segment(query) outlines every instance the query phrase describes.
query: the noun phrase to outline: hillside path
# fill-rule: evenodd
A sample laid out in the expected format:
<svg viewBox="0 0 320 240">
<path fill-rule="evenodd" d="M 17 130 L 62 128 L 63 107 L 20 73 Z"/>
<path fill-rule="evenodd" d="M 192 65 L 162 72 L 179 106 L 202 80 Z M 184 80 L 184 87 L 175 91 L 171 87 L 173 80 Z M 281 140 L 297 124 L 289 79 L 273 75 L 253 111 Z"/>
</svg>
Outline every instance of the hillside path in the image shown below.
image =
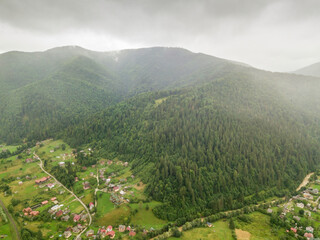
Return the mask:
<svg viewBox="0 0 320 240">
<path fill-rule="evenodd" d="M 92 217 L 89 211 L 89 210 L 85 204 L 77 197 L 75 193 L 70 190 L 61 183 L 52 175 L 46 171 L 43 167 L 43 163 L 40 157 L 34 152 L 34 156 L 38 159 L 39 159 L 40 163 L 39 165 L 42 171 L 44 172 L 52 178 L 59 184 L 67 191 L 75 197 L 84 208 L 86 211 L 89 217 L 89 223 L 87 227 L 81 232 L 77 235 L 76 239 L 81 239 L 81 236 L 87 229 L 92 223 Z"/>
<path fill-rule="evenodd" d="M 313 172 L 311 173 L 310 173 L 306 176 L 302 182 L 296 190 L 297 191 L 299 191 L 302 187 L 306 186 L 309 182 L 310 177 L 315 173 Z"/>
<path fill-rule="evenodd" d="M 15 231 L 16 239 L 20 240 L 21 239 L 19 231 L 17 226 L 14 220 L 11 215 L 8 211 L 4 204 L 1 200 L 0 198 L 0 204 L 8 218 L 11 225 L 14 231 Z"/>
</svg>

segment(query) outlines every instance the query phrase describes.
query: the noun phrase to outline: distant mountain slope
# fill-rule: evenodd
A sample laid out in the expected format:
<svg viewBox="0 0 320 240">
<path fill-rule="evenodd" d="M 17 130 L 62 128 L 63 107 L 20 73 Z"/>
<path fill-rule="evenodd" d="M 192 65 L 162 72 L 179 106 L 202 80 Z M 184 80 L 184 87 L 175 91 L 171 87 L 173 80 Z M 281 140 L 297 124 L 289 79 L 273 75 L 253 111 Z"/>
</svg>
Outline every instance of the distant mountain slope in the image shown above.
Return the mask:
<svg viewBox="0 0 320 240">
<path fill-rule="evenodd" d="M 96 52 L 77 47 L 59 47 L 43 52 L 28 53 L 22 52 L 10 52 L 0 55 L 0 98 L 1 102 L 0 111 L 0 124 L 5 127 L 0 127 L 0 140 L 10 143 L 26 137 L 33 138 L 37 136 L 41 138 L 47 137 L 60 130 L 77 120 L 99 111 L 127 97 L 143 92 L 177 88 L 203 82 L 214 75 L 217 77 L 234 67 L 241 67 L 231 62 L 202 54 L 196 54 L 183 49 L 171 48 L 152 48 L 132 50 L 125 50 L 117 52 Z"/>
<path fill-rule="evenodd" d="M 318 63 L 316 63 L 309 66 L 307 66 L 303 68 L 296 71 L 295 72 L 295 73 L 305 75 L 314 76 L 316 77 L 320 77 L 320 62 Z"/>
</svg>

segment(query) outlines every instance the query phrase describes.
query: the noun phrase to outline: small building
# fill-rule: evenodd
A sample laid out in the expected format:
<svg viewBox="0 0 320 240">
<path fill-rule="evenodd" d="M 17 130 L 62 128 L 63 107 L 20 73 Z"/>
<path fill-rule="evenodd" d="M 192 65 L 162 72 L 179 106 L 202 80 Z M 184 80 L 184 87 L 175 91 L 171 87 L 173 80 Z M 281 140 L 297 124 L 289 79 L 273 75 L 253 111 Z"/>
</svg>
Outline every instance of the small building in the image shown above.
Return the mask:
<svg viewBox="0 0 320 240">
<path fill-rule="evenodd" d="M 271 214 L 273 211 L 271 208 L 268 208 L 267 211 L 267 213 Z"/>
<path fill-rule="evenodd" d="M 120 192 L 121 195 L 125 195 L 125 193 L 122 189 Z"/>
<path fill-rule="evenodd" d="M 131 229 L 131 227 L 129 226 L 125 229 L 128 231 L 132 230 Z"/>
<path fill-rule="evenodd" d="M 73 220 L 74 222 L 78 222 L 81 218 L 81 216 L 76 214 L 75 213 Z"/>
<path fill-rule="evenodd" d="M 295 221 L 300 221 L 300 217 L 298 216 L 293 216 L 293 219 L 297 220 Z"/>
<path fill-rule="evenodd" d="M 289 229 L 295 233 L 297 233 L 297 229 L 292 227 Z"/>
<path fill-rule="evenodd" d="M 54 197 L 50 199 L 52 202 L 58 200 L 56 199 L 58 198 Z"/>
<path fill-rule="evenodd" d="M 62 210 L 58 210 L 60 211 L 56 212 L 56 217 L 59 217 L 63 215 L 63 211 Z"/>
<path fill-rule="evenodd" d="M 91 229 L 87 231 L 86 234 L 87 237 L 92 237 L 94 234 L 94 230 Z"/>
<path fill-rule="evenodd" d="M 136 232 L 134 231 L 130 231 L 129 234 L 130 237 L 134 237 L 136 234 Z"/>
<path fill-rule="evenodd" d="M 309 226 L 307 228 L 306 226 L 306 231 L 312 233 L 313 233 L 314 229 L 313 227 Z"/>
<path fill-rule="evenodd" d="M 300 208 L 304 208 L 304 204 L 302 203 L 297 203 L 297 207 Z"/>
<path fill-rule="evenodd" d="M 306 210 L 304 213 L 306 216 L 311 217 L 311 212 Z"/>
<path fill-rule="evenodd" d="M 65 162 L 61 161 L 63 162 L 59 162 L 59 166 L 62 167 L 66 166 L 65 165 Z"/>
<path fill-rule="evenodd" d="M 52 183 L 48 183 L 50 184 L 47 184 L 47 186 L 50 190 L 51 189 L 56 185 Z"/>
<path fill-rule="evenodd" d="M 116 192 L 120 190 L 121 189 L 117 186 L 115 186 L 114 188 L 113 186 L 113 191 Z"/>
<path fill-rule="evenodd" d="M 315 188 L 316 189 L 312 189 L 312 193 L 314 194 L 318 194 L 319 192 L 319 190 Z"/>
<path fill-rule="evenodd" d="M 44 205 L 48 204 L 48 200 L 46 200 L 40 203 L 43 205 Z"/>
<path fill-rule="evenodd" d="M 83 183 L 83 189 L 85 190 L 90 189 L 90 183 L 86 181 L 86 182 Z"/>
<path fill-rule="evenodd" d="M 30 216 L 38 216 L 40 212 L 38 211 L 31 211 L 30 214 Z"/>
<path fill-rule="evenodd" d="M 32 163 L 33 161 L 33 159 L 29 158 L 28 158 L 24 161 L 27 163 Z"/>
<path fill-rule="evenodd" d="M 80 231 L 80 229 L 76 226 L 72 228 L 72 232 L 75 233 L 79 233 Z"/>
<path fill-rule="evenodd" d="M 70 217 L 69 215 L 66 215 L 62 217 L 61 220 L 67 222 L 65 221 L 69 221 Z"/>
<path fill-rule="evenodd" d="M 212 223 L 208 222 L 207 221 L 207 226 L 210 227 L 212 227 Z"/>
<path fill-rule="evenodd" d="M 91 211 L 94 207 L 94 206 L 93 202 L 90 202 L 89 204 L 89 208 Z"/>
<path fill-rule="evenodd" d="M 115 236 L 115 232 L 114 231 L 110 231 L 106 234 L 111 238 L 109 239 L 113 239 Z"/>
<path fill-rule="evenodd" d="M 107 228 L 107 232 L 108 232 L 112 231 L 113 228 L 110 224 Z"/>
<path fill-rule="evenodd" d="M 313 239 L 314 237 L 312 233 L 305 233 L 304 236 L 306 238 L 309 240 L 309 239 Z"/>
<path fill-rule="evenodd" d="M 20 181 L 17 183 L 21 186 L 23 183 L 24 182 Z"/>
<path fill-rule="evenodd" d="M 72 236 L 72 235 L 71 231 L 65 231 L 63 235 L 65 238 L 68 238 Z"/>
<path fill-rule="evenodd" d="M 124 232 L 126 228 L 125 225 L 119 225 L 119 232 Z"/>
<path fill-rule="evenodd" d="M 36 184 L 38 185 L 44 183 L 50 179 L 50 176 L 46 176 L 48 177 L 44 177 L 40 179 L 36 180 L 35 181 Z"/>
</svg>

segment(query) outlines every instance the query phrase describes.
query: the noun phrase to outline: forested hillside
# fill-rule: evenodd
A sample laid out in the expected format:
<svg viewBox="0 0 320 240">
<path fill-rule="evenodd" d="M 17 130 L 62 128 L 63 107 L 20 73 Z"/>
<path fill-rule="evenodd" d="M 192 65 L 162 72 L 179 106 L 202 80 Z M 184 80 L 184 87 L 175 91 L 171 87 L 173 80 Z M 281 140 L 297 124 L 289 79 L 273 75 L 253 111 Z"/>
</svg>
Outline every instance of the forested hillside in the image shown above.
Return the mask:
<svg viewBox="0 0 320 240">
<path fill-rule="evenodd" d="M 320 152 L 320 78 L 267 72 L 244 65 L 202 54 L 196 54 L 180 48 L 154 48 L 102 53 L 90 51 L 77 47 L 62 47 L 39 53 L 25 53 L 13 52 L 0 55 L 0 142 L 20 142 L 24 139 L 41 140 L 49 137 L 62 138 L 74 147 L 81 147 L 86 144 L 94 147 L 98 155 L 109 158 L 118 158 L 132 162 L 133 174 L 138 174 L 147 185 L 146 192 L 154 199 L 165 203 L 153 210 L 159 217 L 171 220 L 182 217 L 193 217 L 198 214 L 207 214 L 240 207 L 273 195 L 283 196 L 296 188 L 296 182 L 318 167 Z"/>
<path fill-rule="evenodd" d="M 77 127 L 73 127 L 66 131 L 64 137 L 71 145 L 78 146 L 85 143 L 90 143 L 98 149 L 102 155 L 111 158 L 116 156 L 132 162 L 134 171 L 141 176 L 148 185 L 146 191 L 155 199 L 166 203 L 154 211 L 158 216 L 171 220 L 181 217 L 190 217 L 200 213 L 206 214 L 239 207 L 273 195 L 283 196 L 296 188 L 295 180 L 300 180 L 310 171 L 318 166 L 320 154 L 319 135 L 319 110 L 316 105 L 320 97 L 308 98 L 308 94 L 315 95 L 319 88 L 319 80 L 286 74 L 276 74 L 244 68 L 238 72 L 226 73 L 223 77 L 213 78 L 206 83 L 197 87 L 187 87 L 174 91 L 165 91 L 143 94 L 112 107 L 100 114 L 96 115 Z M 309 105 L 314 106 L 312 111 Z"/>
<path fill-rule="evenodd" d="M 20 142 L 25 138 L 32 139 L 42 139 L 53 136 L 57 132 L 91 114 L 99 112 L 109 106 L 126 98 L 142 92 L 164 89 L 170 89 L 206 81 L 208 77 L 218 76 L 238 65 L 231 62 L 202 54 L 195 54 L 183 49 L 173 48 L 156 48 L 132 50 L 127 50 L 116 52 L 95 52 L 77 47 L 61 47 L 42 52 L 31 53 L 17 52 L 10 52 L 0 55 L 0 126 L 0 141 L 9 143 Z"/>
</svg>

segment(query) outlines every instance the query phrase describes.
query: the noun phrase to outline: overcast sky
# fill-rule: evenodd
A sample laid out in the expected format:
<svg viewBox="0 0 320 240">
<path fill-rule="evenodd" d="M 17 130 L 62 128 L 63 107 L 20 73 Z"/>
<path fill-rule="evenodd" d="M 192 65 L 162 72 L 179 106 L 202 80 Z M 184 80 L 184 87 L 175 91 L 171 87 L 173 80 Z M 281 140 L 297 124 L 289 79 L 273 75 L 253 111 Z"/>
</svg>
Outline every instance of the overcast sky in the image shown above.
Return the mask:
<svg viewBox="0 0 320 240">
<path fill-rule="evenodd" d="M 320 61 L 320 0 L 213 0 L 209 1 L 195 0 L 67 0 L 0 0 L 0 52 L 15 50 L 26 51 L 41 51 L 58 46 L 69 45 L 78 45 L 89 49 L 101 51 L 157 46 L 183 47 L 195 52 L 201 52 L 223 58 L 244 62 L 256 67 L 273 71 L 292 71 L 310 64 Z"/>
</svg>

